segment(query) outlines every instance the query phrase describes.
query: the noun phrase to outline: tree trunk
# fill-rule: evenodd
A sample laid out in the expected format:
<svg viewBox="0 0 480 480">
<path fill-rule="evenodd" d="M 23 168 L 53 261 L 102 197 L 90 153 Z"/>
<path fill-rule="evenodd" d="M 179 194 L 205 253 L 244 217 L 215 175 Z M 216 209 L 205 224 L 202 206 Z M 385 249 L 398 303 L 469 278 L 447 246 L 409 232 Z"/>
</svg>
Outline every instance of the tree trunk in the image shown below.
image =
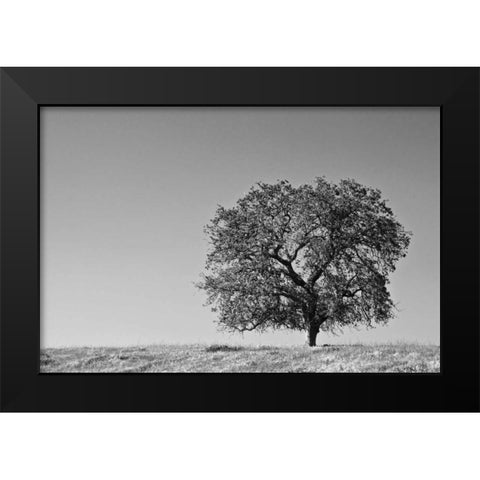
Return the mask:
<svg viewBox="0 0 480 480">
<path fill-rule="evenodd" d="M 316 338 L 319 331 L 319 326 L 314 325 L 310 324 L 307 328 L 307 342 L 306 342 L 308 346 L 312 347 L 316 346 Z"/>
</svg>

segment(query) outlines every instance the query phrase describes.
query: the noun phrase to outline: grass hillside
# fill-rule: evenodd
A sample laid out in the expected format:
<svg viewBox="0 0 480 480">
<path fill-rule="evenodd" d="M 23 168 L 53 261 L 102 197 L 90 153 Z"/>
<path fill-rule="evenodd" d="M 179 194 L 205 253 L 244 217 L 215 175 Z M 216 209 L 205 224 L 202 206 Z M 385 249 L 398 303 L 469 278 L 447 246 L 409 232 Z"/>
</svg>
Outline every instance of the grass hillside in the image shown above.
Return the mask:
<svg viewBox="0 0 480 480">
<path fill-rule="evenodd" d="M 439 372 L 440 362 L 440 350 L 438 346 L 409 344 L 367 345 L 328 345 L 311 348 L 304 346 L 287 347 L 255 346 L 245 347 L 230 345 L 156 345 L 141 347 L 127 347 L 123 348 L 105 347 L 55 348 L 43 350 L 41 354 L 41 372 L 65 372 L 104 373 L 127 372 L 135 373 L 188 372 L 289 372 L 295 373 L 310 372 L 404 372 L 408 373 Z"/>
</svg>

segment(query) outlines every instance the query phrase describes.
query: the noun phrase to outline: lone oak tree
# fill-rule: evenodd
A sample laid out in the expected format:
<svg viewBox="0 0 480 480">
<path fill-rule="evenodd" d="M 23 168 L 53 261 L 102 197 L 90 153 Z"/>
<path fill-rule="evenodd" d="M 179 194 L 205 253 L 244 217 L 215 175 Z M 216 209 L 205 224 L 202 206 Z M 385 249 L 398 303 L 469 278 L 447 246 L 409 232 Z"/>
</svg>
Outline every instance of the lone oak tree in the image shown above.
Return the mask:
<svg viewBox="0 0 480 480">
<path fill-rule="evenodd" d="M 393 316 L 394 305 L 387 288 L 389 274 L 394 271 L 396 262 L 406 255 L 411 233 L 404 230 L 382 198 L 379 190 L 364 186 L 351 179 L 334 184 L 321 177 L 312 185 L 293 186 L 287 181 L 280 181 L 275 184 L 257 183 L 232 209 L 219 206 L 214 217 L 205 229 L 212 247 L 207 257 L 207 272 L 199 286 L 207 292 L 208 302 L 219 315 L 219 323 L 228 329 L 240 331 L 261 330 L 268 328 L 284 328 L 307 331 L 307 344 L 315 347 L 318 331 L 335 331 L 345 326 L 384 324 Z"/>
</svg>

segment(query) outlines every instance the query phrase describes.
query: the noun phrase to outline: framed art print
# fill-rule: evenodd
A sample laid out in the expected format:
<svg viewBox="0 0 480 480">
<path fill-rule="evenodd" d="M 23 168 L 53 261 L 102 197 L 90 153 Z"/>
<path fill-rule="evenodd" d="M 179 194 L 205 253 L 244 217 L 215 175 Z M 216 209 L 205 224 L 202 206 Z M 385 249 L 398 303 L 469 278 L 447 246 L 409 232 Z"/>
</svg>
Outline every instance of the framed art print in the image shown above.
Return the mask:
<svg viewBox="0 0 480 480">
<path fill-rule="evenodd" d="M 479 411 L 479 375 L 478 256 L 479 69 L 473 68 L 2 68 L 1 73 L 1 409 L 7 411 Z"/>
</svg>

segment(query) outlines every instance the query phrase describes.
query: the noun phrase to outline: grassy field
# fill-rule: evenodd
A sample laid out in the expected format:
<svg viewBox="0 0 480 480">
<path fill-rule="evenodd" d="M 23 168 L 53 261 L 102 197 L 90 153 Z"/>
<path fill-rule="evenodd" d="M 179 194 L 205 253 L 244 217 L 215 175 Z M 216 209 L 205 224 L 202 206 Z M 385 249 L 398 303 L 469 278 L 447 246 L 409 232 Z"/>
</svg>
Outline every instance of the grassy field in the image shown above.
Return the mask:
<svg viewBox="0 0 480 480">
<path fill-rule="evenodd" d="M 126 347 L 122 348 L 106 347 L 56 348 L 42 350 L 41 355 L 41 372 L 117 372 L 146 373 L 179 372 L 288 372 L 296 373 L 309 372 L 403 372 L 410 373 L 439 372 L 440 360 L 440 348 L 436 346 L 398 343 L 383 345 L 326 345 L 312 348 L 305 346 L 286 347 L 258 346 L 245 347 L 230 345 L 156 345 L 141 347 Z"/>
</svg>

